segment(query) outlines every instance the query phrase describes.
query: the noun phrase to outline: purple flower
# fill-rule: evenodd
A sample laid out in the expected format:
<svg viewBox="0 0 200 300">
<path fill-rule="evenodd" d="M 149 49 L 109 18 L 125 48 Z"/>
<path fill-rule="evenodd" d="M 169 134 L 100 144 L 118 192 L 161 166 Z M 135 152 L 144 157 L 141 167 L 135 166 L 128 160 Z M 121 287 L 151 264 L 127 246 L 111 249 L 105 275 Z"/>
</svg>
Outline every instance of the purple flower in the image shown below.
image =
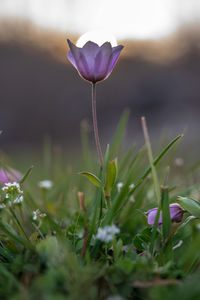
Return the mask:
<svg viewBox="0 0 200 300">
<path fill-rule="evenodd" d="M 76 46 L 68 39 L 68 43 L 70 50 L 67 55 L 69 60 L 77 70 L 79 72 L 80 76 L 84 78 L 84 79 L 93 83 L 104 80 L 109 76 L 112 71 L 123 48 L 122 44 L 113 48 L 109 42 L 105 42 L 102 46 L 98 46 L 95 42 L 89 41 L 81 48 Z"/>
<path fill-rule="evenodd" d="M 9 167 L 8 166 L 5 170 L 2 168 L 0 168 L 0 184 L 2 185 L 6 183 L 11 182 L 9 183 L 18 182 L 22 177 L 22 175 L 17 171 Z"/>
<path fill-rule="evenodd" d="M 183 211 L 179 204 L 175 203 L 171 204 L 170 205 L 170 217 L 172 222 L 178 223 L 182 221 L 184 211 L 183 213 Z M 159 208 L 154 208 L 146 212 L 147 216 L 148 214 L 148 224 L 153 226 L 155 221 L 156 216 L 158 209 Z M 162 210 L 160 213 L 158 224 L 158 226 L 161 226 L 162 224 Z"/>
</svg>

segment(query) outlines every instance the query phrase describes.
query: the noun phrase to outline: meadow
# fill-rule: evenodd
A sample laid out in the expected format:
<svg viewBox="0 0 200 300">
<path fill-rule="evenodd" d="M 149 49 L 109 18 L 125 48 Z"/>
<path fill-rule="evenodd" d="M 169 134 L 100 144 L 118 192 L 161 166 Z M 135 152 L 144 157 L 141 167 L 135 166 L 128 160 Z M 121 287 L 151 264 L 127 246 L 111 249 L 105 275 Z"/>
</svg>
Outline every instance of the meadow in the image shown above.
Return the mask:
<svg viewBox="0 0 200 300">
<path fill-rule="evenodd" d="M 148 151 L 145 146 L 138 150 L 136 146 L 126 149 L 123 145 L 123 135 L 128 119 L 127 111 L 123 114 L 115 135 L 104 156 L 105 166 L 102 173 L 99 169 L 95 153 L 91 153 L 86 129 L 82 128 L 82 157 L 67 165 L 63 153 L 55 153 L 49 142 L 45 143 L 43 160 L 36 173 L 31 167 L 19 181 L 20 189 L 23 193 L 24 201 L 20 203 L 13 203 L 1 209 L 1 217 L 0 228 L 1 232 L 0 263 L 0 295 L 2 299 L 83 299 L 169 299 L 196 299 L 200 292 L 198 283 L 200 275 L 199 270 L 199 202 L 193 203 L 191 198 L 197 199 L 199 187 L 198 176 L 198 165 L 194 166 L 188 171 L 180 160 L 175 162 L 175 149 L 183 135 L 176 137 L 163 146 L 157 145 L 157 150 L 153 162 L 148 162 Z M 163 226 L 148 225 L 146 212 L 153 207 L 160 207 L 163 215 Z M 169 204 L 178 200 L 184 211 L 184 216 L 180 223 L 172 223 L 169 214 Z M 159 204 L 156 199 L 157 183 L 161 187 L 160 192 L 161 198 Z M 17 191 L 10 191 L 9 200 L 15 199 Z M 47 181 L 37 182 L 45 173 Z M 1 201 L 3 203 L 5 191 L 1 191 Z M 7 163 L 1 154 L 1 160 Z M 152 177 L 152 168 L 155 172 Z M 81 174 L 77 172 L 78 167 Z"/>
<path fill-rule="evenodd" d="M 68 58 L 83 78 L 92 83 L 92 113 L 97 153 L 91 149 L 87 127 L 82 123 L 81 130 L 81 154 L 74 153 L 73 159 L 69 159 L 61 149 L 55 149 L 48 138 L 45 143 L 43 156 L 36 168 L 32 165 L 31 154 L 28 161 L 24 159 L 12 162 L 5 154 L 1 153 L 0 185 L 1 183 L 0 201 L 0 299 L 48 299 L 93 300 L 164 299 L 197 299 L 200 294 L 200 256 L 199 252 L 200 238 L 199 163 L 187 162 L 175 153 L 180 142 L 184 137 L 182 133 L 171 140 L 166 139 L 156 141 L 152 148 L 146 118 L 141 117 L 141 125 L 144 135 L 144 144 L 141 148 L 134 144 L 128 147 L 124 140 L 124 133 L 127 127 L 129 112 L 124 110 L 114 136 L 106 150 L 102 152 L 98 131 L 96 109 L 96 83 L 107 78 L 111 72 L 124 46 L 111 47 L 110 43 L 105 43 L 101 47 L 90 41 L 80 49 L 68 41 L 70 49 Z M 30 167 L 26 171 L 22 170 L 27 163 Z"/>
</svg>

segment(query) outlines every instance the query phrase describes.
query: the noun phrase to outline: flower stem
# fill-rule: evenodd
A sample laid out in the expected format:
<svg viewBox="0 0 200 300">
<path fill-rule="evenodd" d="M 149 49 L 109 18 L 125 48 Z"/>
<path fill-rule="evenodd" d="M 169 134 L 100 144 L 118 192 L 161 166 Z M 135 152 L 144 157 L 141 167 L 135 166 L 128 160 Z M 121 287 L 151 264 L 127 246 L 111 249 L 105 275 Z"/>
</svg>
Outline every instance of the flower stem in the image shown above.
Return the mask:
<svg viewBox="0 0 200 300">
<path fill-rule="evenodd" d="M 25 238 L 29 241 L 29 239 L 26 233 L 23 228 L 23 227 L 20 222 L 13 209 L 10 207 L 10 211 L 16 222 L 23 234 Z"/>
<path fill-rule="evenodd" d="M 97 122 L 96 105 L 96 86 L 94 82 L 92 85 L 92 112 L 93 120 L 93 124 L 95 139 L 98 155 L 101 168 L 102 170 L 103 168 L 103 159 L 101 147 L 99 138 Z"/>
</svg>

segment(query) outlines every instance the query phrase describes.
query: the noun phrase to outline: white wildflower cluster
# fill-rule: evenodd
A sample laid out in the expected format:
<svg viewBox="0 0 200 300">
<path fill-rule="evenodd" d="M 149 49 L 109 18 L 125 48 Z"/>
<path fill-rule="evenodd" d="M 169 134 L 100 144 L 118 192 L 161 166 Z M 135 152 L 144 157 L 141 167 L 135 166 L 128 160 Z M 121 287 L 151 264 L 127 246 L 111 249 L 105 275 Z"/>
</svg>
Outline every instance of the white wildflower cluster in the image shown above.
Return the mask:
<svg viewBox="0 0 200 300">
<path fill-rule="evenodd" d="M 2 190 L 5 194 L 5 198 L 10 200 L 9 201 L 8 203 L 10 207 L 13 204 L 20 204 L 22 203 L 24 198 L 23 197 L 23 191 L 22 191 L 20 186 L 19 183 L 15 182 L 11 183 L 5 183 L 2 189 Z M 3 203 L 1 203 L 0 206 L 0 208 L 4 208 L 7 206 Z"/>
<path fill-rule="evenodd" d="M 115 225 L 111 225 L 113 226 L 106 226 L 102 228 L 103 227 L 98 228 L 98 231 L 96 236 L 94 237 L 99 240 L 107 243 L 108 242 L 112 241 L 112 240 L 114 237 L 114 235 L 119 233 L 120 232 L 119 228 Z"/>
<path fill-rule="evenodd" d="M 23 196 L 21 196 L 17 197 L 16 199 L 14 199 L 13 203 L 15 204 L 19 204 L 23 202 Z"/>
<path fill-rule="evenodd" d="M 9 194 L 13 194 L 14 193 L 19 194 L 23 194 L 23 192 L 20 187 L 19 183 L 15 182 L 11 183 L 5 183 L 2 189 L 2 192 L 3 190 L 6 194 L 6 198 L 10 197 L 9 196 Z"/>
<path fill-rule="evenodd" d="M 40 219 L 44 218 L 45 216 L 46 218 L 46 213 L 42 213 L 38 208 L 37 210 L 33 211 L 33 219 L 34 221 Z"/>
<path fill-rule="evenodd" d="M 53 182 L 49 180 L 42 180 L 44 181 L 40 181 L 38 184 L 39 187 L 44 189 L 48 189 L 47 190 L 52 188 L 53 184 Z"/>
</svg>

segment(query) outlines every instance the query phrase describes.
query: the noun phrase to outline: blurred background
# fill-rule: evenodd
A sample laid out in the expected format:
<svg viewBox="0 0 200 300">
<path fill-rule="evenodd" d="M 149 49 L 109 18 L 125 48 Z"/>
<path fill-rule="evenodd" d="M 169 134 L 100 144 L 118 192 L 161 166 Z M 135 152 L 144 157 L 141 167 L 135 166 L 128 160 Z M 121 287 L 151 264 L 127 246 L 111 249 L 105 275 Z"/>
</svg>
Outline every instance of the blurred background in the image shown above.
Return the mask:
<svg viewBox="0 0 200 300">
<path fill-rule="evenodd" d="M 173 137 L 185 130 L 184 142 L 188 150 L 198 154 L 200 150 L 199 138 L 200 124 L 200 0 L 100 0 L 0 0 L 0 112 L 1 148 L 8 153 L 24 153 L 24 151 L 35 151 L 41 147 L 45 136 L 49 136 L 54 145 L 61 145 L 68 151 L 75 149 L 80 150 L 80 124 L 84 122 L 90 133 L 91 139 L 91 147 L 94 146 L 92 129 L 90 85 L 81 79 L 76 71 L 66 58 L 68 50 L 66 38 L 70 38 L 75 43 L 80 36 L 89 30 L 104 30 L 113 34 L 119 43 L 125 47 L 112 74 L 108 79 L 97 86 L 97 109 L 100 134 L 104 147 L 109 142 L 113 135 L 122 112 L 126 108 L 130 108 L 130 119 L 126 137 L 127 143 L 131 144 L 143 141 L 140 119 L 142 115 L 146 116 L 151 137 L 156 142 L 164 131 L 169 137 Z"/>
</svg>

